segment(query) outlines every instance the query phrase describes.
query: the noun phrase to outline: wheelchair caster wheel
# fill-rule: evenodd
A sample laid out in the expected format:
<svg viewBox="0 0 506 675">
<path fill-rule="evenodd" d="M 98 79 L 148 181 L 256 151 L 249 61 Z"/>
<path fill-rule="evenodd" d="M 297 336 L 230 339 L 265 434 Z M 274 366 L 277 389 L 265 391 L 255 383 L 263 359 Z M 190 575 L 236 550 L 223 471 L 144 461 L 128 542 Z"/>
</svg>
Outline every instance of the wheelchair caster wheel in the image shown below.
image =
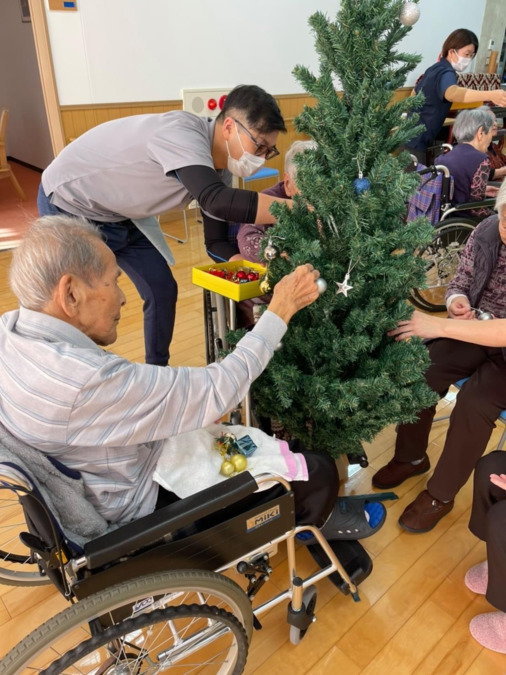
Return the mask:
<svg viewBox="0 0 506 675">
<path fill-rule="evenodd" d="M 293 612 L 290 618 L 290 608 L 288 620 L 293 619 L 299 625 L 290 625 L 290 634 L 289 638 L 291 644 L 295 645 L 299 644 L 302 639 L 305 635 L 310 626 L 317 619 L 314 613 L 317 597 L 317 589 L 313 585 L 304 590 L 302 602 L 303 602 L 300 612 L 294 613 Z"/>
<path fill-rule="evenodd" d="M 361 600 L 359 594 L 358 589 L 356 592 L 352 593 L 351 592 L 351 596 L 354 602 L 358 602 Z"/>
</svg>

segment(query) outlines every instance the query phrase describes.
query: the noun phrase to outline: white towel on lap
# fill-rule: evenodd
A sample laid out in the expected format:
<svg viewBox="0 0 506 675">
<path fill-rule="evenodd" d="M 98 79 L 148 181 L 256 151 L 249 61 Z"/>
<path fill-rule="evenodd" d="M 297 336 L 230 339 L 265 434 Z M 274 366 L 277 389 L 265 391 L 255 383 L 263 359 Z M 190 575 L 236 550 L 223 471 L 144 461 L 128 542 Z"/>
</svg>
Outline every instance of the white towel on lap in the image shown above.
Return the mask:
<svg viewBox="0 0 506 675">
<path fill-rule="evenodd" d="M 219 472 L 223 459 L 220 454 L 213 446 L 216 439 L 224 433 L 232 433 L 238 439 L 248 434 L 258 448 L 247 459 L 247 470 L 254 476 L 264 473 L 270 473 L 284 478 L 289 481 L 298 480 L 308 480 L 307 466 L 303 454 L 291 452 L 286 442 L 269 436 L 257 428 L 216 424 L 198 430 L 189 432 L 167 439 L 162 450 L 153 478 L 164 488 L 183 498 L 228 479 Z M 260 489 L 265 489 L 271 485 L 264 483 Z"/>
</svg>

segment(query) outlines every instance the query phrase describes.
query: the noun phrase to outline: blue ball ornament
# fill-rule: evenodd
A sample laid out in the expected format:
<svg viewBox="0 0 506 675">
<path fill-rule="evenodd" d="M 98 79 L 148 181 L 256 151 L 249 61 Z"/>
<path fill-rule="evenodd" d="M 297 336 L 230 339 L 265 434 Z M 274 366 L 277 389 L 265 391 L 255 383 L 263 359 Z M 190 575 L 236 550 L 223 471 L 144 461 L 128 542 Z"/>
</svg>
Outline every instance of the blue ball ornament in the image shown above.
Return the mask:
<svg viewBox="0 0 506 675">
<path fill-rule="evenodd" d="M 354 190 L 357 195 L 363 194 L 365 192 L 370 189 L 371 184 L 369 180 L 361 176 L 353 181 Z"/>
</svg>

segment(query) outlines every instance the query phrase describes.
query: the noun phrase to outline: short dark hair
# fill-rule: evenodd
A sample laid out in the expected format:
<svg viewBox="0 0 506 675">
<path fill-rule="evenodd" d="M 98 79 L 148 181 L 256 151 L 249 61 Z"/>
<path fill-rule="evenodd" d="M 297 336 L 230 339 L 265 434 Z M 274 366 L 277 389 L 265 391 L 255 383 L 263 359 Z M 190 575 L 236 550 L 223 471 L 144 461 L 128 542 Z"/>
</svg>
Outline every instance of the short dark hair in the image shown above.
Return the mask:
<svg viewBox="0 0 506 675">
<path fill-rule="evenodd" d="M 228 94 L 223 107 L 217 119 L 222 122 L 225 117 L 232 116 L 232 112 L 241 112 L 244 116 L 248 126 L 255 129 L 261 133 L 269 133 L 276 131 L 286 132 L 287 130 L 280 110 L 273 96 L 269 94 L 261 88 L 255 85 L 239 85 Z"/>
<path fill-rule="evenodd" d="M 475 53 L 478 51 L 479 43 L 477 36 L 471 31 L 467 29 L 461 28 L 452 32 L 446 39 L 443 45 L 441 54 L 443 58 L 446 58 L 448 54 L 451 50 L 457 50 L 470 44 L 474 45 L 475 49 Z"/>
</svg>

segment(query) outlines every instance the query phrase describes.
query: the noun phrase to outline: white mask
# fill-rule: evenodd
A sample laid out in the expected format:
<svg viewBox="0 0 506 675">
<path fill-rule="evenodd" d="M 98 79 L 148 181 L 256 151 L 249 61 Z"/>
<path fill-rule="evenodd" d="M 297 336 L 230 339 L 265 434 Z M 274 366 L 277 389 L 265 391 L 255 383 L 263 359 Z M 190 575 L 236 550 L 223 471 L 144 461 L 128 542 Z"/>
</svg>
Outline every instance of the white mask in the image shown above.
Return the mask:
<svg viewBox="0 0 506 675">
<path fill-rule="evenodd" d="M 254 155 L 244 150 L 236 124 L 236 133 L 243 152 L 240 158 L 236 159 L 231 156 L 229 149 L 227 140 L 226 145 L 228 154 L 227 165 L 228 170 L 234 175 L 242 178 L 251 176 L 263 166 L 265 162 L 265 158 Z"/>
<path fill-rule="evenodd" d="M 462 72 L 468 67 L 472 60 L 472 58 L 468 57 L 463 57 L 459 56 L 455 49 L 454 51 L 457 57 L 457 62 L 451 62 L 451 64 L 455 71 L 460 72 Z"/>
</svg>

